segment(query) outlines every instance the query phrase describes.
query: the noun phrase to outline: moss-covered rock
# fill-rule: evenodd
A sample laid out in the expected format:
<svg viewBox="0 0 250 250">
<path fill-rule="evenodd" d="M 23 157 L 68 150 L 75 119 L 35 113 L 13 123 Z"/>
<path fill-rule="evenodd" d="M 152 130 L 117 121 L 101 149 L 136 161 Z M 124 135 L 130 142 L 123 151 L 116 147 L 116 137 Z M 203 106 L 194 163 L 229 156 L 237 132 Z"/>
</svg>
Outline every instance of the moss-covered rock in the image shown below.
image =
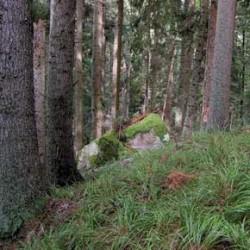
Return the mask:
<svg viewBox="0 0 250 250">
<path fill-rule="evenodd" d="M 118 159 L 119 155 L 119 150 L 121 150 L 122 146 L 122 145 L 118 139 L 117 134 L 114 132 L 108 132 L 99 139 L 96 141 L 99 148 L 99 154 L 95 155 L 93 155 L 90 159 L 90 165 L 96 167 L 103 165 L 109 161 L 114 159 Z"/>
<path fill-rule="evenodd" d="M 84 175 L 84 171 L 102 166 L 106 164 L 108 162 L 115 159 L 118 159 L 119 155 L 119 151 L 122 149 L 122 145 L 118 139 L 117 133 L 113 132 L 109 132 L 105 134 L 100 138 L 93 141 L 88 145 L 85 146 L 80 152 L 78 156 L 78 162 L 77 167 L 80 173 Z"/>
<path fill-rule="evenodd" d="M 93 161 L 92 158 L 95 159 L 99 153 L 100 151 L 99 146 L 98 146 L 96 141 L 92 141 L 91 143 L 87 145 L 82 149 L 78 155 L 77 160 L 77 168 L 82 175 L 86 170 L 90 169 L 92 163 L 91 162 Z"/>
<path fill-rule="evenodd" d="M 134 151 L 156 148 L 163 146 L 162 140 L 167 132 L 168 131 L 167 127 L 159 115 L 155 114 L 150 114 L 142 120 L 137 123 L 130 126 L 123 131 L 123 135 L 125 138 L 126 144 L 122 144 L 118 137 L 117 133 L 113 132 L 109 132 L 105 134 L 100 138 L 93 141 L 82 149 L 78 157 L 78 169 L 83 175 L 86 170 L 95 169 L 100 167 L 106 164 L 107 162 L 118 159 L 120 155 L 126 154 L 126 148 L 130 148 L 130 155 L 131 153 L 131 148 L 136 150 Z"/>
<path fill-rule="evenodd" d="M 130 126 L 123 131 L 124 136 L 128 139 L 130 139 L 134 138 L 137 134 L 142 133 L 140 134 L 146 133 L 152 131 L 154 132 L 156 136 L 157 136 L 161 139 L 163 139 L 165 134 L 168 132 L 168 129 L 166 125 L 158 114 L 149 114 L 149 115 L 139 122 Z"/>
</svg>

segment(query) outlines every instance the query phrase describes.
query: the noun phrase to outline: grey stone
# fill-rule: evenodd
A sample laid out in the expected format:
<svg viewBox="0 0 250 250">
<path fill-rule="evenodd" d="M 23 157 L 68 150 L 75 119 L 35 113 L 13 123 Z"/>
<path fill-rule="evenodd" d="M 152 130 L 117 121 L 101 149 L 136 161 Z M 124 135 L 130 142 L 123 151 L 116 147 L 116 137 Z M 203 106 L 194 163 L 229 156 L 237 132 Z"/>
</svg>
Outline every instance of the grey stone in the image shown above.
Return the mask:
<svg viewBox="0 0 250 250">
<path fill-rule="evenodd" d="M 94 141 L 92 141 L 92 142 L 84 147 L 80 152 L 78 158 L 77 168 L 81 174 L 84 171 L 90 169 L 90 166 L 89 157 L 94 155 L 98 155 L 100 151 L 100 150 L 96 142 Z"/>
<path fill-rule="evenodd" d="M 156 135 L 152 129 L 150 132 L 144 133 L 140 133 L 136 135 L 133 139 L 129 140 L 129 145 L 133 148 L 139 151 L 142 151 L 152 149 L 158 149 L 164 146 L 164 145 L 159 137 L 157 136 Z"/>
</svg>

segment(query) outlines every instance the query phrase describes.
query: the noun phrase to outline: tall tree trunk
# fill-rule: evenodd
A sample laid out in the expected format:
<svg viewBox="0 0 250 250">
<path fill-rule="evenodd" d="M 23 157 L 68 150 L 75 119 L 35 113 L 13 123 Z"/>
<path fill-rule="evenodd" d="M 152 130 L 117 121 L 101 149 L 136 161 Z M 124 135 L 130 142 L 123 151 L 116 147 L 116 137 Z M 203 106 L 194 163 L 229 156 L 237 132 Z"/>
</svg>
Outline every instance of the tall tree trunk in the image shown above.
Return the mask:
<svg viewBox="0 0 250 250">
<path fill-rule="evenodd" d="M 212 0 L 211 3 L 210 8 L 209 19 L 207 40 L 206 51 L 206 58 L 205 69 L 203 85 L 203 100 L 202 107 L 201 124 L 203 128 L 205 128 L 208 120 L 209 110 L 209 102 L 211 87 L 211 74 L 212 64 L 214 56 L 215 40 L 216 27 L 217 13 L 217 0 Z"/>
<path fill-rule="evenodd" d="M 171 125 L 171 116 L 172 102 L 173 88 L 174 66 L 175 56 L 176 52 L 175 47 L 176 38 L 175 37 L 171 35 L 169 41 L 170 39 L 170 45 L 168 57 L 167 79 L 166 90 L 166 94 L 164 102 L 162 117 L 163 119 L 170 128 Z"/>
<path fill-rule="evenodd" d="M 52 183 L 62 185 L 69 184 L 76 180 L 80 179 L 79 175 L 76 168 L 76 163 L 74 158 L 73 141 L 73 73 L 74 37 L 74 30 L 75 0 L 67 0 L 63 1 L 51 0 L 49 47 L 48 83 L 47 90 L 47 143 L 46 147 L 47 165 Z"/>
<path fill-rule="evenodd" d="M 34 36 L 33 40 L 34 52 L 33 59 L 34 57 L 34 90 L 35 102 L 36 124 L 38 141 L 38 145 L 41 165 L 42 168 L 45 172 L 45 65 L 46 63 L 45 58 L 46 52 L 45 54 L 46 48 L 46 22 L 40 19 L 35 23 L 33 24 L 34 30 Z"/>
<path fill-rule="evenodd" d="M 152 73 L 153 73 L 152 69 L 153 55 L 153 51 L 152 46 L 154 42 L 154 38 L 152 32 L 152 20 L 153 18 L 152 1 L 149 1 L 147 6 L 149 15 L 148 15 L 147 19 L 146 34 L 146 40 L 148 41 L 147 46 L 145 58 L 145 79 L 144 94 L 144 98 L 142 110 L 143 113 L 147 112 L 151 112 L 153 104 L 152 101 L 153 96 L 152 95 L 154 91 L 154 87 L 152 84 L 152 78 L 153 80 Z"/>
<path fill-rule="evenodd" d="M 193 71 L 193 78 L 189 88 L 189 95 L 186 113 L 183 129 L 183 137 L 189 137 L 192 131 L 193 127 L 193 123 L 195 118 L 195 114 L 197 102 L 196 102 L 198 91 L 203 79 L 204 73 L 203 65 L 203 61 L 205 57 L 205 48 L 207 37 L 207 26 L 208 16 L 209 0 L 202 0 L 201 5 L 201 11 L 200 24 L 199 26 L 197 48 L 196 50 Z"/>
<path fill-rule="evenodd" d="M 243 30 L 242 37 L 242 58 L 243 62 L 241 76 L 240 93 L 240 115 L 241 125 L 244 126 L 244 104 L 245 86 L 245 73 L 246 69 L 245 54 L 245 46 L 246 34 L 245 30 Z"/>
<path fill-rule="evenodd" d="M 120 101 L 120 76 L 121 72 L 122 46 L 122 36 L 123 14 L 123 4 L 124 6 L 123 0 L 117 0 L 118 11 L 117 16 L 115 34 L 114 38 L 113 57 L 112 79 L 112 89 L 113 87 L 112 96 L 112 105 L 111 109 L 112 121 L 112 128 L 115 129 L 117 128 L 117 119 L 119 115 Z"/>
<path fill-rule="evenodd" d="M 174 70 L 174 65 L 176 54 L 176 24 L 178 24 L 177 16 L 179 12 L 181 7 L 181 3 L 180 0 L 170 0 L 170 16 L 171 20 L 170 25 L 169 44 L 170 44 L 168 53 L 167 64 L 168 62 L 167 71 L 167 76 L 166 93 L 163 107 L 162 118 L 166 123 L 170 128 L 172 124 L 171 118 L 171 115 L 173 99 L 173 92 Z"/>
<path fill-rule="evenodd" d="M 28 1 L 24 0 L 0 0 L 0 30 L 1 34 L 0 41 L 0 139 L 0 231 L 0 237 L 13 233 L 21 225 L 23 218 L 23 213 L 27 211 L 27 206 L 32 205 L 32 201 L 38 193 L 40 187 L 39 176 L 39 163 L 38 144 L 36 134 L 35 112 L 34 105 L 33 72 L 32 19 Z"/>
<path fill-rule="evenodd" d="M 131 59 L 129 54 L 127 53 L 128 54 L 124 56 L 125 58 L 125 63 L 124 61 L 125 67 L 125 77 L 123 90 L 122 99 L 123 99 L 122 104 L 122 119 L 123 121 L 127 121 L 129 118 L 129 113 L 130 97 L 129 92 L 130 94 L 130 83 L 131 65 Z"/>
<path fill-rule="evenodd" d="M 104 28 L 104 14 L 105 0 L 94 0 L 94 8 L 93 43 L 93 102 L 92 106 L 93 114 L 93 125 L 92 123 L 93 128 L 92 130 L 93 138 L 99 138 L 102 134 L 103 110 L 103 97 L 104 75 L 104 59 L 105 61 L 104 54 L 105 43 Z"/>
<path fill-rule="evenodd" d="M 150 90 L 150 83 L 151 79 L 150 75 L 151 61 L 151 50 L 150 48 L 146 51 L 145 62 L 145 85 L 144 94 L 143 107 L 142 109 L 143 113 L 148 112 L 150 108 L 149 108 Z"/>
<path fill-rule="evenodd" d="M 231 77 L 232 57 L 233 37 L 235 20 L 236 8 L 236 0 L 218 0 L 218 11 L 216 27 L 214 58 L 212 67 L 211 76 L 212 80 L 211 85 L 210 101 L 209 106 L 210 107 L 208 120 L 207 127 L 208 130 L 219 130 L 228 129 L 230 124 L 230 89 Z"/>
<path fill-rule="evenodd" d="M 159 66 L 158 64 L 159 62 L 159 58 L 157 54 L 158 47 L 159 43 L 159 36 L 158 31 L 156 27 L 152 27 L 150 33 L 151 48 L 150 67 L 150 74 L 149 79 L 150 79 L 148 87 L 149 87 L 149 92 L 148 90 L 149 96 L 148 94 L 149 100 L 149 111 L 151 112 L 155 111 L 156 105 L 156 89 Z M 154 13 L 152 13 L 152 18 L 154 21 Z"/>
<path fill-rule="evenodd" d="M 182 38 L 181 51 L 180 74 L 179 83 L 180 89 L 180 93 L 178 103 L 179 101 L 180 114 L 180 118 L 181 122 L 176 128 L 178 133 L 181 133 L 184 122 L 186 110 L 187 105 L 189 96 L 189 87 L 191 79 L 192 68 L 193 50 L 194 52 L 193 43 L 193 37 L 194 21 L 193 19 L 195 7 L 194 0 L 185 0 L 184 7 L 184 9 L 186 17 L 185 21 L 186 25 L 184 32 L 183 30 Z"/>
<path fill-rule="evenodd" d="M 83 96 L 84 82 L 83 59 L 82 41 L 83 31 L 83 21 L 84 5 L 84 1 L 82 0 L 76 0 L 76 21 L 75 26 L 76 24 L 75 35 L 75 83 L 76 81 L 75 90 L 75 113 L 74 120 L 75 138 L 74 142 L 75 146 L 75 150 L 76 156 L 83 146 L 83 131 L 84 127 L 83 122 Z"/>
</svg>

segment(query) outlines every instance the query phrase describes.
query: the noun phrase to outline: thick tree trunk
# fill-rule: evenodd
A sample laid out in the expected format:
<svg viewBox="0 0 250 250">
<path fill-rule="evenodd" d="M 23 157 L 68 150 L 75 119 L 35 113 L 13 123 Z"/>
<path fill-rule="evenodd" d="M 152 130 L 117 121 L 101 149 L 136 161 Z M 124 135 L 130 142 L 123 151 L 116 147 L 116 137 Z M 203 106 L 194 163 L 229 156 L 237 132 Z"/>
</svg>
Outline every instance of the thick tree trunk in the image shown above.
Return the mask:
<svg viewBox="0 0 250 250">
<path fill-rule="evenodd" d="M 212 0 L 211 3 L 210 8 L 209 19 L 207 40 L 206 51 L 206 58 L 205 69 L 203 85 L 203 100 L 202 107 L 201 124 L 203 128 L 205 128 L 208 120 L 209 108 L 209 102 L 211 87 L 211 74 L 212 64 L 214 56 L 215 38 L 216 29 L 217 11 L 217 0 Z"/>
<path fill-rule="evenodd" d="M 181 125 L 176 128 L 177 132 L 181 134 L 182 129 L 184 122 L 186 110 L 187 105 L 189 96 L 189 88 L 191 79 L 192 69 L 192 62 L 194 49 L 193 46 L 193 36 L 194 30 L 193 32 L 194 21 L 193 19 L 195 7 L 194 0 L 185 0 L 184 6 L 186 17 L 186 21 L 185 19 L 186 26 L 182 36 L 181 52 L 180 73 L 179 82 L 180 90 L 178 104 L 179 102 L 180 113 L 181 118 L 180 116 L 181 123 L 179 124 Z"/>
<path fill-rule="evenodd" d="M 38 144 L 36 134 L 35 112 L 34 105 L 33 72 L 32 19 L 28 1 L 24 0 L 0 0 L 0 29 L 1 33 L 0 42 L 0 146 L 0 230 L 0 237 L 7 235 L 18 229 L 23 219 L 23 212 L 25 213 L 32 200 L 38 193 L 40 187 L 39 176 L 39 163 Z"/>
<path fill-rule="evenodd" d="M 112 79 L 112 89 L 113 87 L 112 96 L 112 105 L 111 109 L 112 121 L 112 128 L 115 130 L 117 127 L 117 119 L 119 115 L 120 103 L 120 76 L 121 72 L 122 46 L 122 36 L 123 14 L 123 4 L 124 6 L 123 0 L 117 0 L 118 11 L 117 16 L 115 34 L 114 39 L 113 54 L 113 58 Z"/>
<path fill-rule="evenodd" d="M 76 163 L 74 159 L 73 140 L 73 135 L 72 131 L 73 127 L 73 66 L 74 44 L 74 27 L 75 1 L 71 0 L 59 1 L 55 0 L 51 0 L 50 32 L 49 37 L 49 56 L 48 75 L 47 98 L 47 143 L 46 148 L 47 164 L 50 177 L 52 182 L 61 185 L 69 184 L 78 179 L 79 177 L 76 167 Z"/>
<path fill-rule="evenodd" d="M 83 146 L 83 131 L 84 127 L 83 122 L 84 124 L 83 117 L 83 98 L 84 82 L 83 59 L 82 41 L 83 31 L 83 22 L 84 4 L 83 0 L 76 0 L 76 16 L 75 43 L 75 83 L 76 81 L 75 90 L 75 113 L 74 120 L 75 138 L 74 142 L 75 146 L 75 150 L 76 156 Z"/>
<path fill-rule="evenodd" d="M 46 48 L 46 24 L 44 20 L 39 19 L 38 22 L 33 24 L 34 30 L 34 36 L 33 40 L 34 52 L 33 59 L 34 57 L 34 89 L 35 103 L 36 123 L 38 142 L 39 152 L 41 165 L 45 174 L 45 65 L 46 63 L 45 58 L 46 52 L 45 54 Z"/>
<path fill-rule="evenodd" d="M 203 79 L 204 73 L 203 65 L 203 61 L 205 57 L 205 46 L 207 38 L 207 26 L 208 16 L 209 0 L 202 0 L 201 11 L 200 25 L 199 25 L 197 48 L 196 50 L 194 62 L 192 83 L 190 84 L 189 91 L 189 95 L 187 107 L 184 124 L 183 129 L 183 137 L 185 138 L 189 137 L 191 133 L 193 128 L 193 124 L 195 117 L 196 108 L 197 102 L 196 102 L 198 91 Z"/>
<path fill-rule="evenodd" d="M 233 37 L 235 20 L 236 8 L 236 0 L 218 0 L 218 11 L 216 27 L 214 58 L 212 67 L 211 76 L 212 80 L 211 85 L 210 101 L 209 106 L 210 107 L 208 120 L 207 127 L 208 130 L 219 130 L 228 129 L 230 124 L 230 89 L 231 77 L 232 57 Z"/>
<path fill-rule="evenodd" d="M 104 75 L 104 59 L 105 61 L 104 54 L 105 45 L 104 24 L 104 14 L 105 0 L 94 0 L 94 8 L 93 43 L 93 102 L 92 106 L 93 114 L 93 122 L 92 126 L 93 126 L 92 132 L 93 138 L 99 138 L 102 134 L 103 110 L 103 97 Z"/>
</svg>

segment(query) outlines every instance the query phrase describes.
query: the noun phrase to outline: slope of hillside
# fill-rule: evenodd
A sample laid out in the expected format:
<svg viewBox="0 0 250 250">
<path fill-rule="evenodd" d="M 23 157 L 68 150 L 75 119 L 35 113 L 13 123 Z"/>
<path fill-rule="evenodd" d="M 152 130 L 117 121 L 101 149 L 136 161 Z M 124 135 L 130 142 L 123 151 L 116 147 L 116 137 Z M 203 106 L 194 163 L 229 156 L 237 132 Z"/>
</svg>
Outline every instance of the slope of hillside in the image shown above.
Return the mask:
<svg viewBox="0 0 250 250">
<path fill-rule="evenodd" d="M 171 144 L 160 150 L 152 151 L 136 155 L 133 161 L 124 165 L 122 160 L 107 166 L 102 172 L 95 176 L 91 176 L 84 183 L 61 189 L 54 189 L 50 195 L 44 214 L 37 219 L 35 228 L 21 248 L 32 250 L 61 249 L 118 249 L 174 249 L 187 250 L 232 249 L 250 249 L 250 135 L 246 133 L 239 133 L 197 134 L 193 139 L 178 149 Z"/>
</svg>

